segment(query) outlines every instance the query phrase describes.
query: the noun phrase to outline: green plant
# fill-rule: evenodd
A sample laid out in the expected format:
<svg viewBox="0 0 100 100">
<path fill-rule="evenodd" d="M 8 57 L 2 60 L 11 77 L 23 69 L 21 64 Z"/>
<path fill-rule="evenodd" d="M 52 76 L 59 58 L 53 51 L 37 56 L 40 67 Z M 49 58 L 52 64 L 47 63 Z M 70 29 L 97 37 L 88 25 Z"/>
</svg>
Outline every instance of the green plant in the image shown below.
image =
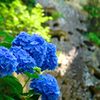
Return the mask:
<svg viewBox="0 0 100 100">
<path fill-rule="evenodd" d="M 34 5 L 35 7 L 36 1 L 37 0 L 22 0 L 24 4 L 26 4 L 28 6 L 29 10 L 33 8 Z"/>
<path fill-rule="evenodd" d="M 12 2 L 14 0 L 0 0 L 0 3 L 3 3 L 8 4 Z"/>
<path fill-rule="evenodd" d="M 100 19 L 100 1 L 98 0 L 91 0 L 93 1 L 89 1 L 88 3 L 89 4 L 84 7 L 84 8 L 88 13 L 88 19 L 90 23 L 88 30 L 88 37 L 90 40 L 91 41 L 95 43 L 96 45 L 100 46 L 100 27 L 99 29 L 100 25 L 100 21 L 99 23 Z"/>
<path fill-rule="evenodd" d="M 60 13 L 56 11 L 55 10 L 52 14 L 53 20 L 57 20 L 59 18 L 63 17 L 63 14 Z"/>
<path fill-rule="evenodd" d="M 0 2 L 0 37 L 3 43 L 7 43 L 7 42 L 9 43 L 10 41 L 10 44 L 12 40 L 12 36 L 13 38 L 18 34 L 19 34 L 20 31 L 25 31 L 31 34 L 37 33 L 41 35 L 48 41 L 50 40 L 50 35 L 48 35 L 49 31 L 49 27 L 44 24 L 47 22 L 47 21 L 53 19 L 50 17 L 44 16 L 44 11 L 41 5 L 40 4 L 36 4 L 36 6 L 29 10 L 28 11 L 28 7 L 24 4 L 23 3 L 21 0 L 15 0 L 11 3 L 6 4 L 2 2 Z M 9 36 L 9 39 L 8 38 Z M 8 41 L 9 40 L 9 42 Z"/>
<path fill-rule="evenodd" d="M 32 8 L 34 5 L 35 7 L 36 1 L 37 0 L 22 0 L 23 3 L 29 7 L 27 8 Z M 0 0 L 0 3 L 3 3 L 8 4 L 13 2 L 15 0 Z"/>
<path fill-rule="evenodd" d="M 40 95 L 42 96 L 42 100 L 58 100 L 58 99 L 60 95 L 60 90 L 57 81 L 52 75 L 48 74 L 44 74 L 42 73 L 46 70 L 53 70 L 57 67 L 58 63 L 58 59 L 56 55 L 56 47 L 54 44 L 50 43 L 49 43 L 43 38 L 37 34 L 31 35 L 25 32 L 22 32 L 14 39 L 10 48 L 9 49 L 4 47 L 5 46 L 0 46 L 0 100 L 38 100 L 38 99 Z M 16 77 L 20 75 L 23 77 Z M 24 90 L 27 89 L 27 91 Z"/>
<path fill-rule="evenodd" d="M 99 46 L 100 46 L 100 38 L 95 34 L 97 33 L 92 33 L 91 31 L 88 35 L 89 40 L 93 42 Z"/>
</svg>

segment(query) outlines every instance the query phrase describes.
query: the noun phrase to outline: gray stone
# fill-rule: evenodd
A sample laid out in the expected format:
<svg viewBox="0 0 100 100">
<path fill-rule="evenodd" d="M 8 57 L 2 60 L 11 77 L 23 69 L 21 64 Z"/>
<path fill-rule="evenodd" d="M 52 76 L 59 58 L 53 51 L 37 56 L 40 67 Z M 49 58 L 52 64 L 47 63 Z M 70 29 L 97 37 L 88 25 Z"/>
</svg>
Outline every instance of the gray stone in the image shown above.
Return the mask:
<svg viewBox="0 0 100 100">
<path fill-rule="evenodd" d="M 87 27 L 86 20 L 87 16 L 83 11 L 72 5 L 68 3 L 67 3 L 63 0 L 36 0 L 43 5 L 45 9 L 55 9 L 53 10 L 58 11 L 64 16 L 56 20 L 48 22 L 50 26 L 51 30 L 51 35 L 56 37 L 54 37 L 52 38 L 52 42 L 57 45 L 57 50 L 60 52 L 59 57 L 59 64 L 60 66 L 53 72 L 47 72 L 53 74 L 57 79 L 59 83 L 61 90 L 61 100 L 95 100 L 94 98 L 97 98 L 97 95 L 93 93 L 94 99 L 91 95 L 92 95 L 91 92 L 90 87 L 93 87 L 94 90 L 97 83 L 98 84 L 100 81 L 98 78 L 98 77 L 100 73 L 100 48 L 97 47 L 92 44 L 89 43 L 89 42 L 82 34 L 87 31 Z M 54 24 L 56 23 L 58 24 L 55 28 Z"/>
</svg>

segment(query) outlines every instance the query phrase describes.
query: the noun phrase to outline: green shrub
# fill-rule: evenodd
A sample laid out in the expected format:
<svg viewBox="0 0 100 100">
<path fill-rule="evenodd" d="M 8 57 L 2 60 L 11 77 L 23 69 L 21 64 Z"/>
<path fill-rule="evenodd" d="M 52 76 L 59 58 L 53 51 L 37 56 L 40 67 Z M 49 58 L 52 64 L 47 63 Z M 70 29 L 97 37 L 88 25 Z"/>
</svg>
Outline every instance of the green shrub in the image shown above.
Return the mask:
<svg viewBox="0 0 100 100">
<path fill-rule="evenodd" d="M 57 20 L 59 18 L 64 17 L 63 14 L 56 11 L 55 10 L 52 14 L 52 16 L 53 20 Z"/>
<path fill-rule="evenodd" d="M 44 16 L 44 11 L 41 5 L 39 4 L 35 4 L 37 5 L 30 10 L 28 9 L 28 5 L 27 7 L 21 0 L 13 0 L 13 2 L 11 3 L 6 4 L 2 2 L 0 2 L 0 40 L 4 40 L 1 42 L 5 43 L 3 42 L 8 42 L 8 37 L 9 37 L 11 41 L 13 36 L 14 37 L 21 31 L 25 31 L 29 33 L 30 34 L 32 34 L 37 33 L 41 35 L 48 41 L 50 40 L 50 35 L 48 35 L 49 31 L 49 27 L 44 24 L 47 22 L 47 21 L 53 19 L 50 17 Z"/>
<path fill-rule="evenodd" d="M 89 14 L 88 19 L 90 23 L 90 25 L 88 29 L 88 37 L 90 40 L 91 41 L 95 43 L 96 45 L 100 46 L 100 1 L 98 0 L 91 0 L 87 3 L 89 4 L 84 7 L 84 8 L 88 13 Z"/>
<path fill-rule="evenodd" d="M 100 38 L 95 34 L 97 33 L 92 33 L 91 31 L 88 35 L 89 40 L 98 45 L 99 47 L 100 45 Z"/>
</svg>

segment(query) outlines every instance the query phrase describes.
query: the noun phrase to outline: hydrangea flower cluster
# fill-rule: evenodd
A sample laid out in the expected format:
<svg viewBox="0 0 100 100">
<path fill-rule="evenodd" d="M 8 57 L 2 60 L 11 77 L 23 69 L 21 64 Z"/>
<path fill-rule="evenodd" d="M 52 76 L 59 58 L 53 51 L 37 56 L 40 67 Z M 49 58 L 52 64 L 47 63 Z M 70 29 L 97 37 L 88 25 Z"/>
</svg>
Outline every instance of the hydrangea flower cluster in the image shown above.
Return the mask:
<svg viewBox="0 0 100 100">
<path fill-rule="evenodd" d="M 47 42 L 40 36 L 35 34 L 31 36 L 31 40 L 29 44 L 28 45 L 28 49 L 27 46 L 26 46 L 22 48 L 28 51 L 26 52 L 30 52 L 29 53 L 35 60 L 38 67 L 42 66 L 44 59 L 46 55 L 47 47 Z"/>
<path fill-rule="evenodd" d="M 32 80 L 30 84 L 30 86 L 33 90 L 34 88 L 34 92 L 35 91 L 38 93 L 42 94 L 42 100 L 58 100 L 60 93 L 60 91 L 57 81 L 52 75 L 48 74 L 43 74 L 38 77 L 40 78 L 34 79 Z"/>
<path fill-rule="evenodd" d="M 57 59 L 56 52 L 56 46 L 55 45 L 51 43 L 47 43 L 47 48 L 46 57 L 44 58 L 46 58 L 42 65 L 42 70 L 48 69 L 49 70 L 54 70 L 57 65 L 58 57 Z"/>
<path fill-rule="evenodd" d="M 11 50 L 17 58 L 20 62 L 21 60 L 21 65 L 20 63 L 18 69 L 25 70 L 28 69 L 27 72 L 29 69 L 27 68 L 32 68 L 32 66 L 30 65 L 31 67 L 26 66 L 30 64 L 32 64 L 31 60 L 32 60 L 33 57 L 34 61 L 33 62 L 34 62 L 33 67 L 35 66 L 35 65 L 41 68 L 42 71 L 47 69 L 50 70 L 54 70 L 56 67 L 58 63 L 58 60 L 56 54 L 56 46 L 54 44 L 46 42 L 42 37 L 36 34 L 35 34 L 31 36 L 28 34 L 24 32 L 21 33 L 16 37 L 12 43 L 13 48 L 12 46 Z M 30 86 L 35 92 L 42 94 L 42 100 L 58 100 L 60 93 L 59 87 L 57 82 L 55 78 L 52 76 L 48 74 L 43 74 L 45 75 L 41 74 L 43 75 L 39 75 L 39 78 L 35 79 L 32 80 Z M 27 58 L 28 56 L 32 57 L 31 58 L 26 60 L 25 57 Z M 21 55 L 22 50 L 23 52 Z M 27 52 L 29 55 L 26 54 Z M 27 63 L 24 62 L 28 61 L 27 62 Z M 26 65 L 25 66 L 25 67 L 22 66 Z M 17 70 L 19 71 L 21 70 Z M 18 48 L 19 47 L 21 48 Z M 21 50 L 18 50 L 19 49 Z M 25 60 L 27 61 L 24 61 Z"/>
<path fill-rule="evenodd" d="M 31 72 L 32 74 L 33 70 L 33 67 L 37 65 L 36 64 L 33 58 L 24 50 L 19 47 L 13 46 L 15 47 L 11 47 L 10 50 L 17 59 L 18 64 L 17 69 L 16 73 L 17 72 L 18 73 L 27 72 Z"/>
<path fill-rule="evenodd" d="M 12 46 L 27 46 L 27 45 L 30 41 L 31 40 L 30 37 L 31 39 L 30 35 L 25 32 L 22 32 L 17 36 L 16 37 L 13 41 L 12 44 Z"/>
<path fill-rule="evenodd" d="M 46 42 L 42 37 L 36 34 L 32 35 L 32 36 L 26 33 L 26 32 L 22 32 L 13 40 L 12 44 L 13 48 L 15 46 L 19 47 L 25 51 L 33 58 L 35 62 L 33 63 L 36 63 L 36 67 L 37 66 L 41 68 L 41 70 L 45 70 L 47 69 L 51 70 L 55 69 L 58 63 L 58 60 L 56 54 L 56 48 L 54 44 Z M 35 64 L 33 64 L 33 68 L 34 66 Z"/>
<path fill-rule="evenodd" d="M 16 36 L 12 43 L 12 45 L 10 49 L 8 49 L 4 47 L 0 47 L 0 77 L 4 77 L 5 76 L 10 75 L 14 72 L 21 73 L 30 72 L 28 73 L 34 74 L 35 70 L 34 66 L 35 67 L 39 67 L 43 71 L 47 69 L 50 70 L 54 70 L 56 67 L 58 63 L 58 60 L 56 54 L 56 46 L 54 44 L 46 42 L 42 37 L 36 34 L 32 35 L 30 35 L 25 32 L 21 32 L 18 36 Z M 30 88 L 34 90 L 36 92 L 42 94 L 42 100 L 58 100 L 60 93 L 59 87 L 57 81 L 54 77 L 49 74 L 41 74 L 40 73 L 39 78 L 32 79 L 30 84 Z"/>
<path fill-rule="evenodd" d="M 4 47 L 0 47 L 0 77 L 3 77 L 7 75 L 11 75 L 13 72 L 17 70 L 16 68 L 18 64 L 17 61 L 17 59 L 15 57 L 8 49 Z"/>
<path fill-rule="evenodd" d="M 54 44 L 46 42 L 42 37 L 36 34 L 32 35 L 32 36 L 26 33 L 26 32 L 22 32 L 13 40 L 12 44 L 12 48 L 11 46 L 10 51 L 5 48 L 6 49 L 2 49 L 1 50 L 0 54 L 1 53 L 2 55 L 3 50 L 5 51 L 6 50 L 7 53 L 6 54 L 4 53 L 3 57 L 4 56 L 7 56 L 7 54 L 11 55 L 8 53 L 12 52 L 13 55 L 11 56 L 15 56 L 15 59 L 16 57 L 18 63 L 17 70 L 16 72 L 19 73 L 25 72 L 25 71 L 29 72 L 33 72 L 33 68 L 36 66 L 40 67 L 42 71 L 48 69 L 48 70 L 52 70 L 55 69 L 56 65 L 57 67 L 57 62 L 58 60 L 56 54 L 56 48 Z M 8 70 L 10 68 L 4 67 Z M 0 62 L 3 63 L 3 61 Z M 2 66 L 2 65 L 0 66 L 1 68 Z M 2 61 L 2 58 L 1 59 Z"/>
</svg>

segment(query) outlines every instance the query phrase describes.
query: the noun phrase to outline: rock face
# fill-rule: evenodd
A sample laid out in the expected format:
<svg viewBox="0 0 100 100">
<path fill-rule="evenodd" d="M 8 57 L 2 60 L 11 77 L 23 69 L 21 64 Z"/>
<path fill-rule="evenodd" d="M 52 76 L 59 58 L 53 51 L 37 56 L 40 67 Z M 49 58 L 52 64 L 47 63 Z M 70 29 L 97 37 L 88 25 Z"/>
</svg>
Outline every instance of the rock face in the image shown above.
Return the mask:
<svg viewBox="0 0 100 100">
<path fill-rule="evenodd" d="M 60 12 L 62 15 L 62 17 L 60 17 L 55 20 L 48 22 L 49 26 L 50 26 L 52 38 L 52 42 L 57 45 L 57 49 L 59 53 L 59 65 L 57 69 L 53 72 L 49 72 L 51 73 L 56 77 L 59 83 L 61 90 L 61 100 L 100 100 L 100 94 L 99 96 L 100 90 L 100 83 L 99 78 L 100 80 L 100 49 L 97 47 L 96 47 L 83 36 L 84 32 L 88 31 L 87 30 L 86 18 L 87 18 L 86 14 L 78 9 L 74 7 L 68 3 L 68 4 L 63 0 L 37 0 L 37 2 L 41 3 L 45 9 L 45 10 L 48 15 L 52 15 L 52 12 L 55 11 Z"/>
<path fill-rule="evenodd" d="M 59 23 L 58 24 L 57 28 L 58 26 L 61 30 L 71 33 L 80 33 L 80 31 L 86 31 L 87 29 L 86 30 L 86 25 L 84 23 L 85 19 L 86 21 L 86 16 L 85 16 L 80 12 L 78 11 L 70 5 L 67 4 L 63 1 L 65 0 L 37 0 L 38 2 L 44 6 L 44 8 L 47 8 L 46 12 L 47 11 L 48 12 L 51 10 L 49 9 L 54 9 L 62 14 L 63 17 L 58 19 L 57 21 L 56 19 L 55 23 Z M 55 29 L 52 30 L 56 30 L 56 27 L 51 27 Z M 53 24 L 54 26 L 54 23 Z"/>
</svg>

